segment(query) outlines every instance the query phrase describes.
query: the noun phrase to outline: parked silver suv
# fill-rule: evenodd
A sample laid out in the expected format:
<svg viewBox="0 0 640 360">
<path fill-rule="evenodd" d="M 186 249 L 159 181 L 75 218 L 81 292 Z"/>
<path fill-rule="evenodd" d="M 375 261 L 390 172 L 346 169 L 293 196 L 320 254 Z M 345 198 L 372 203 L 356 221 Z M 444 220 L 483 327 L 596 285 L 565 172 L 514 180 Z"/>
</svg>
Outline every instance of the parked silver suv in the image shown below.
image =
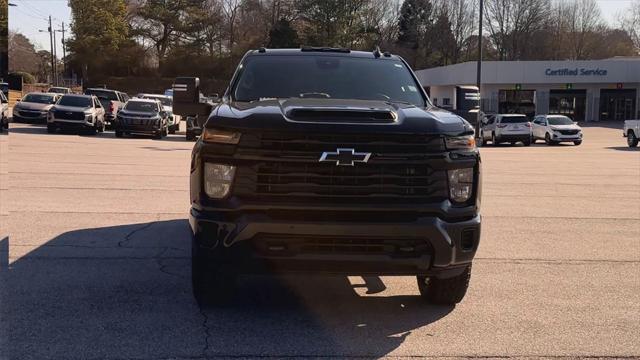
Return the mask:
<svg viewBox="0 0 640 360">
<path fill-rule="evenodd" d="M 52 133 L 59 129 L 72 128 L 90 134 L 94 134 L 105 131 L 105 110 L 96 96 L 88 95 L 83 95 L 67 94 L 62 96 L 56 104 L 49 112 L 47 119 L 47 132 Z"/>
<path fill-rule="evenodd" d="M 531 124 L 526 115 L 518 114 L 491 114 L 483 116 L 480 133 L 483 145 L 490 141 L 495 146 L 503 142 L 507 142 L 513 145 L 518 142 L 522 142 L 526 146 L 531 146 L 532 134 Z"/>
</svg>

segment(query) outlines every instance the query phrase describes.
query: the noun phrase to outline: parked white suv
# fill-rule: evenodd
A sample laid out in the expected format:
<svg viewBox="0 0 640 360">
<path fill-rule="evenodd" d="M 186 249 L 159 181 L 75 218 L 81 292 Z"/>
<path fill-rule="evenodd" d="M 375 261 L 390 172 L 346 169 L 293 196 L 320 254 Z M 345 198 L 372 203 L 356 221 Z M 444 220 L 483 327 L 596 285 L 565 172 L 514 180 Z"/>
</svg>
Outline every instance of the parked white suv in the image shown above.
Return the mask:
<svg viewBox="0 0 640 360">
<path fill-rule="evenodd" d="M 59 129 L 75 129 L 90 134 L 94 134 L 105 131 L 105 110 L 97 97 L 92 95 L 83 95 L 67 94 L 62 96 L 54 106 L 50 110 L 47 119 L 47 132 L 52 133 Z"/>
<path fill-rule="evenodd" d="M 517 142 L 521 142 L 526 146 L 531 145 L 531 124 L 526 115 L 518 114 L 491 114 L 483 116 L 480 136 L 484 146 L 490 140 L 494 146 L 507 141 L 513 145 Z"/>
<path fill-rule="evenodd" d="M 637 146 L 639 142 L 640 136 L 640 120 L 625 120 L 624 125 L 623 136 L 627 138 L 627 142 L 628 146 L 633 148 Z"/>
<path fill-rule="evenodd" d="M 553 145 L 562 142 L 572 142 L 576 145 L 580 145 L 582 142 L 583 136 L 581 127 L 579 126 L 569 118 L 563 115 L 539 115 L 534 118 L 532 127 L 534 144 L 539 139 L 545 140 L 548 145 Z"/>
</svg>

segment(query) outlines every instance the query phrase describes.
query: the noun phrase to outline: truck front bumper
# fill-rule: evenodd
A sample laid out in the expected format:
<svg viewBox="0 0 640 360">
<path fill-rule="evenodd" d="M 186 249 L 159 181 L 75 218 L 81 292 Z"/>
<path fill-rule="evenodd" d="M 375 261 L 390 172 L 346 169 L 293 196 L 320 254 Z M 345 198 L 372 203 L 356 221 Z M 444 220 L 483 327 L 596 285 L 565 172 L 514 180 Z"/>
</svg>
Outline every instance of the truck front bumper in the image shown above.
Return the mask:
<svg viewBox="0 0 640 360">
<path fill-rule="evenodd" d="M 372 217 L 367 221 L 314 221 L 311 215 L 308 219 L 292 221 L 263 212 L 232 214 L 228 212 L 205 212 L 191 208 L 190 223 L 195 246 L 206 253 L 212 262 L 219 262 L 231 265 L 239 271 L 252 273 L 276 271 L 293 272 L 313 272 L 358 275 L 370 274 L 381 275 L 424 275 L 446 277 L 458 275 L 471 262 L 477 250 L 480 237 L 480 215 L 463 221 L 447 222 L 437 217 L 417 217 L 404 222 L 387 222 L 383 215 L 379 218 Z"/>
</svg>

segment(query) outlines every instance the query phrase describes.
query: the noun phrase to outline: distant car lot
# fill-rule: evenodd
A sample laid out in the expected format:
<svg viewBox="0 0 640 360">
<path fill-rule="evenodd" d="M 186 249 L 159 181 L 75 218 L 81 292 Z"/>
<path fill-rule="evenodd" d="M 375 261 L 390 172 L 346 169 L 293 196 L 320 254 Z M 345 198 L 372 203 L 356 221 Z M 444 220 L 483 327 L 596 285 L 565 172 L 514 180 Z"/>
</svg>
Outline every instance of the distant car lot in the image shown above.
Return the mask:
<svg viewBox="0 0 640 360">
<path fill-rule="evenodd" d="M 457 307 L 427 306 L 419 299 L 413 278 L 306 277 L 246 278 L 241 285 L 243 300 L 228 308 L 200 311 L 191 295 L 189 233 L 187 222 L 189 155 L 193 144 L 176 135 L 157 140 L 142 137 L 117 139 L 112 130 L 95 137 L 47 133 L 44 126 L 12 123 L 9 136 L 0 136 L 3 146 L 12 148 L 9 158 L 3 157 L 2 207 L 4 235 L 0 234 L 0 292 L 3 296 L 0 314 L 7 341 L 0 346 L 6 358 L 125 358 L 288 357 L 424 356 L 455 357 L 510 356 L 538 357 L 639 356 L 640 308 L 640 188 L 639 149 L 627 148 L 620 123 L 603 123 L 583 127 L 585 142 L 577 148 L 574 144 L 482 147 L 484 171 L 483 234 L 471 285 L 465 300 Z"/>
</svg>

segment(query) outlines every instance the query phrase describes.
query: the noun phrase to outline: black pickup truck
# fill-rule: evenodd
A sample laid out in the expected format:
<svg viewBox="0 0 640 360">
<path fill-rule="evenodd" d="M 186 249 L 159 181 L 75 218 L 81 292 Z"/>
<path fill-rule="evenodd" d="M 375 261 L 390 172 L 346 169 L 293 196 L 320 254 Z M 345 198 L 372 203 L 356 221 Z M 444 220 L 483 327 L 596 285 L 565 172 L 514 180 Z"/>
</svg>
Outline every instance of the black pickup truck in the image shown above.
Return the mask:
<svg viewBox="0 0 640 360">
<path fill-rule="evenodd" d="M 430 303 L 453 304 L 462 301 L 468 286 L 472 263 L 480 238 L 481 161 L 475 145 L 473 128 L 464 119 L 433 106 L 407 63 L 400 57 L 378 51 L 362 52 L 331 48 L 263 49 L 248 52 L 241 61 L 220 104 L 203 112 L 211 111 L 201 136 L 194 146 L 190 168 L 190 223 L 192 231 L 192 278 L 194 294 L 200 304 L 233 300 L 234 284 L 239 274 L 258 272 L 317 272 L 331 274 L 416 276 L 421 295 Z M 197 95 L 197 80 L 182 90 Z"/>
</svg>

